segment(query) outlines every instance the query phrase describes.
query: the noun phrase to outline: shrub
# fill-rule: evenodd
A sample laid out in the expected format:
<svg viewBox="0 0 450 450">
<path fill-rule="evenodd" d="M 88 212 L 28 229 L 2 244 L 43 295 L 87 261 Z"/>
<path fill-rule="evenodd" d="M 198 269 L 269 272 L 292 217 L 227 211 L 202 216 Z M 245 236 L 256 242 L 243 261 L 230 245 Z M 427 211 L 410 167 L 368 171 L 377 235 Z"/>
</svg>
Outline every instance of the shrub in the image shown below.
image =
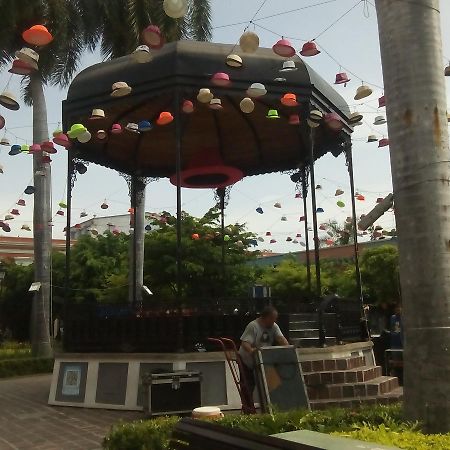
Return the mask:
<svg viewBox="0 0 450 450">
<path fill-rule="evenodd" d="M 304 429 L 328 433 L 340 431 L 350 434 L 356 430 L 361 430 L 369 424 L 374 427 L 384 426 L 392 432 L 403 433 L 406 429 L 414 435 L 417 425 L 403 422 L 400 405 L 379 405 L 377 406 L 366 406 L 356 410 L 338 409 L 311 412 L 303 411 L 294 411 L 279 413 L 272 415 L 254 415 L 250 416 L 238 415 L 226 415 L 219 423 L 227 427 L 237 428 L 253 432 L 258 434 L 267 435 Z M 164 450 L 170 449 L 169 442 L 172 430 L 178 421 L 178 417 L 162 417 L 149 420 L 115 425 L 102 444 L 106 450 Z M 372 439 L 377 442 L 376 438 Z"/>
<path fill-rule="evenodd" d="M 53 368 L 53 359 L 41 358 L 15 358 L 17 359 L 0 360 L 0 378 L 10 377 L 14 376 L 35 374 L 44 373 L 48 373 L 52 372 Z"/>
</svg>

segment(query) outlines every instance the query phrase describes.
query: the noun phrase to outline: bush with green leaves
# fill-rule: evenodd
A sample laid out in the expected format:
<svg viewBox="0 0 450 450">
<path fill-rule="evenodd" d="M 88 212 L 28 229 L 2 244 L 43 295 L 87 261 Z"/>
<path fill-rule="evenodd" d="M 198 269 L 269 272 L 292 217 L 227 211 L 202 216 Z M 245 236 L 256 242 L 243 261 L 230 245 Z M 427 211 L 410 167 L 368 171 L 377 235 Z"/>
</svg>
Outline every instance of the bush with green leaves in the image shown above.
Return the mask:
<svg viewBox="0 0 450 450">
<path fill-rule="evenodd" d="M 51 373 L 53 369 L 53 359 L 43 358 L 15 358 L 17 359 L 0 360 L 0 378 L 13 377 L 13 376 L 28 375 L 44 373 Z"/>
<path fill-rule="evenodd" d="M 402 419 L 401 405 L 379 405 L 375 406 L 364 406 L 357 410 L 343 409 L 334 409 L 314 412 L 300 411 L 280 412 L 273 415 L 227 415 L 217 422 L 226 427 L 240 429 L 263 435 L 269 435 L 303 429 L 349 437 L 381 444 L 392 445 L 408 450 L 442 450 L 450 448 L 450 434 L 444 435 L 427 435 L 422 433 L 417 423 L 408 423 Z M 103 447 L 108 450 L 171 450 L 170 439 L 172 431 L 179 419 L 178 417 L 163 417 L 153 419 L 115 425 L 103 442 Z"/>
</svg>

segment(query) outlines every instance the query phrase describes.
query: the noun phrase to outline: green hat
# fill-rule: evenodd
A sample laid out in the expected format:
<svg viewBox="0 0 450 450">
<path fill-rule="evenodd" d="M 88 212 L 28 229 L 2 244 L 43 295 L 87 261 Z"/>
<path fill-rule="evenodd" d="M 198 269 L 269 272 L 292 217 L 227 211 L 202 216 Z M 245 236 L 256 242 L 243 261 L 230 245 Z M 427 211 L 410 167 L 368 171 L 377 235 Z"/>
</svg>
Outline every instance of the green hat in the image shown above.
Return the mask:
<svg viewBox="0 0 450 450">
<path fill-rule="evenodd" d="M 68 136 L 71 138 L 76 138 L 82 134 L 87 130 L 85 126 L 83 124 L 77 123 L 72 125 L 68 133 Z"/>
<path fill-rule="evenodd" d="M 266 117 L 270 119 L 279 119 L 280 117 L 278 111 L 275 109 L 270 109 L 268 112 Z"/>
</svg>

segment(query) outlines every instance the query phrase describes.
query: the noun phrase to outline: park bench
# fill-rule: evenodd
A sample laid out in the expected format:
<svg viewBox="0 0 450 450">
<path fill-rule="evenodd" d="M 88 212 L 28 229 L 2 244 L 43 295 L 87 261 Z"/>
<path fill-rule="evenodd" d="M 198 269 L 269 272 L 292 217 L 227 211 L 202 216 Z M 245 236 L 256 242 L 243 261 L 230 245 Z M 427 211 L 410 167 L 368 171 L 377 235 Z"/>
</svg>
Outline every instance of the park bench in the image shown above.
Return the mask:
<svg viewBox="0 0 450 450">
<path fill-rule="evenodd" d="M 298 443 L 292 442 L 269 436 L 264 436 L 249 432 L 240 430 L 227 428 L 212 422 L 185 418 L 180 420 L 176 426 L 172 436 L 171 444 L 171 448 L 178 450 L 324 450 L 323 447 L 319 447 Z"/>
</svg>

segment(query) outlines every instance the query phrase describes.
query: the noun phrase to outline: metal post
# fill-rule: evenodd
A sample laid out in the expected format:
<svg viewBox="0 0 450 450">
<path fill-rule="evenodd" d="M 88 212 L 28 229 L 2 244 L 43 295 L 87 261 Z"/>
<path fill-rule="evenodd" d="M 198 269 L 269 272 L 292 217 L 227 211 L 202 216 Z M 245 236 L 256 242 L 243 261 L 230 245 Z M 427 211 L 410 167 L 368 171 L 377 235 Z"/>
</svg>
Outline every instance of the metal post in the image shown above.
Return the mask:
<svg viewBox="0 0 450 450">
<path fill-rule="evenodd" d="M 225 238 L 224 240 L 225 234 L 225 188 L 217 188 L 217 194 L 219 198 L 219 202 L 221 215 L 221 253 L 222 275 L 222 282 L 225 283 L 226 268 L 225 261 Z"/>
<path fill-rule="evenodd" d="M 181 284 L 182 262 L 182 252 L 181 243 L 182 231 L 181 227 L 182 221 L 182 209 L 181 186 L 181 153 L 182 149 L 181 140 L 182 136 L 180 106 L 180 95 L 178 89 L 175 91 L 174 102 L 175 128 L 176 140 L 176 185 L 177 215 L 176 228 L 177 238 L 176 259 L 177 269 L 176 273 L 177 297 L 181 298 Z"/>
<path fill-rule="evenodd" d="M 75 179 L 75 168 L 71 150 L 69 147 L 68 152 L 67 175 L 67 197 L 66 201 L 67 205 L 66 228 L 65 245 L 65 273 L 64 296 L 64 315 L 66 314 L 66 310 L 70 295 L 70 290 L 71 258 L 71 238 L 72 194 L 72 190 Z"/>
<path fill-rule="evenodd" d="M 357 229 L 357 223 L 355 197 L 354 179 L 351 144 L 349 144 L 345 151 L 346 160 L 349 176 L 351 197 L 352 213 L 352 224 L 353 242 L 354 250 L 355 272 L 357 290 L 360 302 L 361 312 L 361 339 L 370 339 L 370 333 L 368 324 L 368 320 L 364 306 L 364 300 L 362 288 L 361 275 L 359 261 L 359 251 Z"/>
<path fill-rule="evenodd" d="M 316 277 L 316 299 L 318 303 L 319 346 L 324 347 L 326 343 L 326 335 L 323 320 L 323 311 L 320 304 L 321 292 L 321 274 L 320 265 L 319 242 L 318 234 L 317 213 L 317 208 L 315 190 L 314 157 L 315 135 L 315 130 L 311 127 L 310 154 L 310 168 L 311 190 L 312 208 L 313 222 L 314 244 L 315 275 Z"/>
<path fill-rule="evenodd" d="M 136 305 L 137 297 L 137 290 L 136 286 L 137 280 L 137 242 L 136 217 L 138 205 L 137 196 L 137 176 L 133 174 L 131 182 L 132 183 L 131 190 L 131 199 L 132 215 L 133 225 L 132 248 L 132 297 L 131 302 L 134 307 Z"/>
<path fill-rule="evenodd" d="M 304 227 L 305 237 L 306 259 L 307 276 L 307 280 L 308 292 L 310 293 L 312 292 L 311 271 L 311 267 L 309 242 L 308 223 L 307 200 L 308 189 L 307 188 L 307 181 L 306 177 L 307 177 L 306 169 L 304 167 L 302 170 L 302 193 L 304 214 L 305 222 Z"/>
</svg>

